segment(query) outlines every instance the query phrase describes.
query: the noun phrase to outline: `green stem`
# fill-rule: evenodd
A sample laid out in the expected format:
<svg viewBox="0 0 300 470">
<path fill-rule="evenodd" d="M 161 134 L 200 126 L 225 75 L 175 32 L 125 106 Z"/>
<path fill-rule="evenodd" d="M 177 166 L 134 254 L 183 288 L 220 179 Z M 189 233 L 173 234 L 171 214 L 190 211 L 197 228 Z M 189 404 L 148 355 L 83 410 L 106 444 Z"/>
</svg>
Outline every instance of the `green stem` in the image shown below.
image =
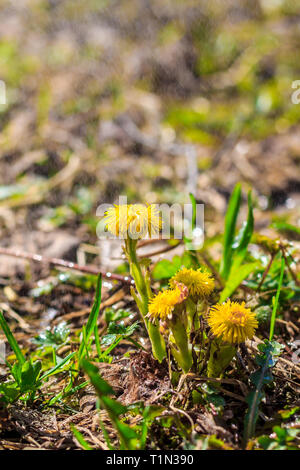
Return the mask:
<svg viewBox="0 0 300 470">
<path fill-rule="evenodd" d="M 220 340 L 214 339 L 211 344 L 210 355 L 209 360 L 207 366 L 207 373 L 208 377 L 218 378 L 222 377 L 223 373 L 230 363 L 236 353 L 236 347 L 233 345 L 224 343 Z"/>
<path fill-rule="evenodd" d="M 189 326 L 188 328 L 189 332 L 194 331 L 199 328 L 199 320 L 197 317 L 197 306 L 195 302 L 190 298 L 189 297 L 186 301 L 186 309 L 189 322 Z"/>
<path fill-rule="evenodd" d="M 192 350 L 192 345 L 189 343 L 186 328 L 186 326 L 182 320 L 182 311 L 177 316 L 175 312 L 175 314 L 169 325 L 171 331 L 174 338 L 175 344 L 171 346 L 172 353 L 180 367 L 181 367 L 186 374 L 191 368 L 193 363 Z"/>
<path fill-rule="evenodd" d="M 159 324 L 152 324 L 146 317 L 148 310 L 149 296 L 151 289 L 147 284 L 142 272 L 136 253 L 136 249 L 137 241 L 129 238 L 126 241 L 126 251 L 130 267 L 130 273 L 134 280 L 138 294 L 134 296 L 143 319 L 151 342 L 153 355 L 160 363 L 166 356 L 166 349 L 164 340 L 159 331 Z"/>
<path fill-rule="evenodd" d="M 142 315 L 145 316 L 148 312 L 148 295 L 145 280 L 141 270 L 140 264 L 137 257 L 136 250 L 137 241 L 129 238 L 126 241 L 126 245 L 129 263 L 130 265 L 130 273 L 134 280 L 136 285 L 136 288 L 140 296 L 143 301 L 143 308 Z"/>
</svg>

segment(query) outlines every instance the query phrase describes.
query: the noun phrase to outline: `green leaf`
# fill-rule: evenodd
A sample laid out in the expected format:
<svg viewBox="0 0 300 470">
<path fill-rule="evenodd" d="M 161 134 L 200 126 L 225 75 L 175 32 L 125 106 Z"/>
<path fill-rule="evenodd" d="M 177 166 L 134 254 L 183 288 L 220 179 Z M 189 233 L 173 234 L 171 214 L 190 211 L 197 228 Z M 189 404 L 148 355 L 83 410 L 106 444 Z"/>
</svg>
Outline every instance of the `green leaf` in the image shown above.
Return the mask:
<svg viewBox="0 0 300 470">
<path fill-rule="evenodd" d="M 221 294 L 220 302 L 222 302 L 231 295 L 246 277 L 259 266 L 259 261 L 242 265 L 242 263 L 246 257 L 247 249 L 253 233 L 254 227 L 253 207 L 251 193 L 249 190 L 248 197 L 248 215 L 247 219 L 231 247 L 230 252 L 230 259 L 228 267 L 226 271 L 226 283 L 224 289 Z"/>
<path fill-rule="evenodd" d="M 35 344 L 43 348 L 48 347 L 52 347 L 56 348 L 61 345 L 64 344 L 68 337 L 70 331 L 65 322 L 62 322 L 53 328 L 53 332 L 52 330 L 48 329 L 36 336 L 32 341 Z"/>
<path fill-rule="evenodd" d="M 163 259 L 163 260 L 158 261 L 158 262 L 155 266 L 152 272 L 152 275 L 155 281 L 156 280 L 168 279 L 171 277 L 176 274 L 176 273 L 182 265 L 182 261 L 180 256 L 177 255 L 173 257 L 172 261 Z"/>
<path fill-rule="evenodd" d="M 102 399 L 102 401 L 105 406 L 105 408 L 109 409 L 113 412 L 115 416 L 119 416 L 125 414 L 127 411 L 127 407 L 122 405 L 122 404 L 115 400 L 107 396 L 103 396 Z"/>
<path fill-rule="evenodd" d="M 268 450 L 269 447 L 272 442 L 273 442 L 272 439 L 267 436 L 261 436 L 258 438 L 258 442 L 260 445 L 264 450 Z"/>
<path fill-rule="evenodd" d="M 115 425 L 120 435 L 122 441 L 123 441 L 125 448 L 132 449 L 136 449 L 138 442 L 138 435 L 133 428 L 119 420 L 116 420 Z"/>
<path fill-rule="evenodd" d="M 79 362 L 81 361 L 83 354 L 84 349 L 88 347 L 88 342 L 92 334 L 97 323 L 98 318 L 100 310 L 101 300 L 102 277 L 100 273 L 97 280 L 96 293 L 94 303 L 86 325 L 85 330 L 85 340 L 81 343 L 78 354 L 78 358 Z"/>
<path fill-rule="evenodd" d="M 273 433 L 276 435 L 271 437 L 264 435 L 259 437 L 257 441 L 264 450 L 300 450 L 295 441 L 300 431 L 299 429 L 294 429 L 286 427 L 274 426 L 273 429 Z M 294 442 L 295 445 L 290 445 Z"/>
<path fill-rule="evenodd" d="M 108 396 L 114 394 L 113 390 L 107 382 L 101 378 L 97 368 L 84 358 L 81 364 L 95 388 L 100 401 L 101 406 L 106 410 L 113 424 L 119 435 L 121 444 L 121 448 L 128 450 L 139 448 L 139 435 L 135 430 L 128 425 L 122 422 L 119 418 L 120 415 L 127 412 L 127 407 L 124 406 Z"/>
<path fill-rule="evenodd" d="M 233 268 L 230 272 L 230 274 L 225 286 L 225 287 L 221 293 L 220 298 L 220 303 L 224 302 L 227 298 L 231 296 L 240 284 L 258 267 L 260 263 L 258 261 L 256 262 L 249 263 Z"/>
<path fill-rule="evenodd" d="M 270 342 L 273 338 L 275 325 L 276 318 L 276 314 L 278 309 L 279 301 L 279 297 L 282 285 L 283 278 L 285 266 L 285 260 L 283 256 L 282 255 L 281 264 L 281 269 L 280 273 L 279 282 L 277 290 L 276 295 L 273 302 L 273 308 L 271 317 L 270 328 L 269 338 Z"/>
<path fill-rule="evenodd" d="M 21 380 L 22 366 L 23 364 L 19 362 L 15 362 L 11 368 L 11 373 L 16 382 L 20 385 L 21 384 Z"/>
<path fill-rule="evenodd" d="M 19 398 L 20 394 L 20 390 L 18 384 L 15 382 L 8 382 L 6 383 L 0 384 L 0 402 L 7 404 L 8 403 L 13 403 Z"/>
<path fill-rule="evenodd" d="M 126 318 L 133 313 L 129 310 L 122 309 L 106 308 L 103 315 L 106 322 L 108 324 L 113 321 L 115 322 L 124 318 Z"/>
<path fill-rule="evenodd" d="M 41 380 L 40 382 L 39 377 L 42 365 L 40 361 L 33 363 L 29 360 L 30 361 L 25 361 L 22 365 L 20 362 L 16 362 L 11 369 L 11 371 L 14 381 L 7 382 L 0 385 L 0 394 L 3 394 L 0 401 L 7 403 L 13 403 L 19 398 L 26 393 L 30 392 L 34 393 L 41 385 Z M 28 400 L 30 397 L 27 397 Z"/>
<path fill-rule="evenodd" d="M 41 378 L 41 380 L 44 380 L 50 376 L 55 374 L 56 372 L 61 370 L 66 363 L 76 355 L 76 352 L 72 352 L 62 360 L 54 367 L 46 372 Z"/>
<path fill-rule="evenodd" d="M 287 223 L 283 221 L 272 222 L 271 227 L 272 227 L 281 232 L 286 232 L 291 233 L 291 232 L 295 234 L 300 235 L 300 228 L 294 225 Z"/>
<path fill-rule="evenodd" d="M 82 366 L 84 370 L 87 374 L 99 397 L 114 394 L 114 391 L 110 385 L 101 377 L 97 368 L 97 367 L 85 359 L 83 359 L 81 363 Z"/>
<path fill-rule="evenodd" d="M 39 377 L 42 365 L 40 361 L 38 361 L 32 364 L 31 361 L 27 361 L 22 365 L 21 378 L 21 389 L 20 391 L 22 395 L 26 392 L 35 390 L 40 384 L 39 382 L 38 384 L 38 377 Z"/>
<path fill-rule="evenodd" d="M 0 325 L 11 347 L 14 352 L 19 363 L 22 364 L 25 362 L 25 358 L 19 347 L 17 342 L 14 337 L 6 321 L 2 312 L 0 312 Z"/>
<path fill-rule="evenodd" d="M 226 214 L 225 221 L 225 228 L 223 246 L 223 257 L 221 263 L 220 270 L 221 276 L 225 279 L 227 279 L 231 267 L 232 259 L 232 247 L 233 245 L 236 226 L 237 219 L 239 211 L 241 199 L 241 185 L 239 182 L 235 187 L 233 191 L 231 196 Z"/>
<path fill-rule="evenodd" d="M 192 218 L 191 225 L 191 227 L 193 231 L 196 227 L 197 213 L 197 203 L 195 198 L 193 194 L 191 193 L 189 193 L 189 195 L 192 205 Z"/>
<path fill-rule="evenodd" d="M 251 191 L 249 191 L 248 196 L 248 215 L 247 220 L 240 231 L 233 245 L 234 255 L 233 267 L 238 267 L 243 261 L 246 255 L 248 246 L 249 243 L 253 234 L 254 226 L 253 208 L 252 201 Z"/>
<path fill-rule="evenodd" d="M 76 439 L 81 446 L 84 450 L 93 450 L 93 449 L 87 442 L 83 436 L 76 428 L 72 423 L 70 426 L 70 427 L 73 434 Z"/>
<path fill-rule="evenodd" d="M 103 353 L 102 357 L 106 356 L 117 346 L 122 339 L 130 337 L 139 326 L 139 321 L 135 321 L 132 325 L 126 326 L 122 324 L 118 324 L 114 322 L 111 322 L 108 327 L 108 333 L 102 337 L 101 344 L 103 346 L 109 346 L 109 348 Z"/>
<path fill-rule="evenodd" d="M 293 416 L 294 414 L 299 412 L 300 410 L 300 406 L 296 406 L 290 409 L 289 408 L 278 411 L 278 412 L 282 419 L 286 420 Z"/>
<path fill-rule="evenodd" d="M 277 358 L 280 354 L 282 347 L 278 342 L 265 340 L 265 343 L 259 345 L 260 354 L 255 358 L 256 362 L 259 366 L 259 369 L 250 376 L 250 380 L 255 386 L 246 397 L 246 400 L 249 406 L 245 417 L 244 426 L 244 443 L 246 444 L 250 438 L 254 437 L 256 424 L 258 416 L 260 403 L 264 396 L 263 385 L 272 383 L 273 379 L 271 369 L 275 365 Z"/>
<path fill-rule="evenodd" d="M 198 269 L 199 265 L 197 260 L 195 263 L 195 257 L 193 254 L 193 252 L 185 250 L 181 258 L 178 254 L 173 257 L 172 261 L 163 259 L 157 262 L 152 272 L 152 276 L 154 280 L 161 280 L 168 279 L 175 275 L 181 267 L 192 268 Z"/>
</svg>

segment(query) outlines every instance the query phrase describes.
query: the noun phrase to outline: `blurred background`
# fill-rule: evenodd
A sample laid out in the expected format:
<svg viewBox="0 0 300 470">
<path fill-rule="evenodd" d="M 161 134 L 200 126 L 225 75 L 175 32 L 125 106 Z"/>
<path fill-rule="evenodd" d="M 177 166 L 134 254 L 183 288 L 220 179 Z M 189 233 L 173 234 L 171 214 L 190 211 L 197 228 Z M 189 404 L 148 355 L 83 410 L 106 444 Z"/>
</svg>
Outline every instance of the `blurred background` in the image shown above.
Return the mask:
<svg viewBox="0 0 300 470">
<path fill-rule="evenodd" d="M 300 234 L 300 133 L 300 104 L 292 104 L 292 82 L 300 79 L 300 1 L 296 0 L 137 0 L 0 0 L 0 78 L 6 85 L 6 104 L 0 105 L 0 245 L 71 259 L 81 246 L 81 262 L 89 261 L 97 242 L 96 227 L 99 220 L 95 212 L 99 204 L 117 202 L 119 195 L 127 195 L 129 202 L 168 203 L 187 202 L 188 193 L 193 192 L 198 202 L 205 204 L 205 228 L 207 237 L 213 237 L 222 230 L 227 201 L 236 182 L 243 181 L 244 195 L 249 188 L 253 188 L 257 229 L 268 232 L 273 223 L 286 229 L 288 223 L 294 226 L 294 238 Z M 0 275 L 15 275 L 17 263 L 10 261 L 0 263 Z"/>
</svg>

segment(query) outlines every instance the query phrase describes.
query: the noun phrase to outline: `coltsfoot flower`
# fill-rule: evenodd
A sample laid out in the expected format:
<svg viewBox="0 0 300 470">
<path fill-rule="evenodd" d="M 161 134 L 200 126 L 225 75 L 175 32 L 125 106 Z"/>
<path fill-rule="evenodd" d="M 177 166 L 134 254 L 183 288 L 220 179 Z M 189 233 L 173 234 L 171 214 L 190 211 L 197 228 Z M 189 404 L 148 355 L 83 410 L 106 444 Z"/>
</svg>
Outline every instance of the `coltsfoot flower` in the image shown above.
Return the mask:
<svg viewBox="0 0 300 470">
<path fill-rule="evenodd" d="M 162 223 L 159 210 L 157 205 L 150 205 L 138 204 L 130 205 L 125 204 L 112 206 L 105 214 L 104 221 L 107 230 L 117 237 L 124 239 L 124 251 L 129 263 L 130 273 L 135 282 L 135 290 L 132 286 L 132 293 L 145 324 L 151 343 L 153 355 L 160 363 L 166 355 L 166 348 L 164 339 L 159 330 L 160 325 L 155 322 L 155 319 L 151 321 L 148 316 L 148 309 L 149 299 L 152 295 L 150 276 L 145 266 L 141 265 L 140 261 L 137 255 L 137 241 L 147 235 L 151 237 L 158 233 L 162 226 Z"/>
<path fill-rule="evenodd" d="M 254 313 L 249 309 L 245 307 L 245 302 L 239 303 L 228 300 L 226 303 L 212 307 L 208 316 L 208 323 L 214 336 L 221 339 L 225 342 L 232 344 L 236 344 L 244 342 L 247 339 L 251 339 L 253 336 L 258 324 L 255 313 Z"/>
<path fill-rule="evenodd" d="M 151 237 L 158 234 L 162 226 L 162 222 L 157 205 L 153 204 L 150 205 L 138 204 L 132 205 L 116 205 L 108 209 L 105 214 L 104 220 L 106 223 L 107 230 L 114 235 L 126 238 L 138 239 L 143 238 L 147 235 Z"/>
<path fill-rule="evenodd" d="M 192 269 L 188 269 L 184 267 L 179 271 L 171 278 L 170 283 L 172 288 L 176 282 L 184 284 L 188 289 L 190 296 L 195 298 L 199 297 L 204 298 L 208 297 L 214 288 L 214 280 L 210 273 L 200 269 L 196 270 Z"/>
<path fill-rule="evenodd" d="M 188 294 L 188 289 L 183 284 L 176 283 L 174 289 L 168 289 L 158 293 L 158 294 L 149 301 L 149 309 L 148 318 L 151 320 L 159 319 L 160 320 L 165 321 L 171 318 L 175 307 L 183 302 L 187 298 Z"/>
<path fill-rule="evenodd" d="M 127 232 L 128 226 L 128 219 L 129 205 L 116 205 L 108 209 L 105 214 L 104 220 L 106 223 L 106 227 L 108 231 L 117 236 L 123 235 Z"/>
</svg>

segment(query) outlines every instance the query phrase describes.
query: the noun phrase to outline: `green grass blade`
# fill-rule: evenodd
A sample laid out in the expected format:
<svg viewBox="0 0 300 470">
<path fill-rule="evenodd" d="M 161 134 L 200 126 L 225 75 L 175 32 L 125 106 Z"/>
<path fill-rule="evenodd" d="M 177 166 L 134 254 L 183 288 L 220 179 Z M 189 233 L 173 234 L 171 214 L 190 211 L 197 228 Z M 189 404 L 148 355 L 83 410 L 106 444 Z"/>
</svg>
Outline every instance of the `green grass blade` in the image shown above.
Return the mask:
<svg viewBox="0 0 300 470">
<path fill-rule="evenodd" d="M 279 297 L 282 285 L 283 278 L 285 266 L 285 261 L 283 256 L 282 255 L 281 264 L 281 268 L 279 282 L 275 298 L 274 300 L 272 313 L 271 317 L 270 328 L 269 338 L 270 342 L 273 338 L 275 325 L 276 318 L 276 314 L 278 309 L 279 300 Z"/>
<path fill-rule="evenodd" d="M 197 203 L 195 198 L 193 194 L 191 193 L 189 193 L 190 201 L 191 199 L 192 209 L 192 219 L 191 223 L 192 229 L 193 231 L 196 227 L 197 215 Z"/>
<path fill-rule="evenodd" d="M 105 396 L 114 394 L 114 391 L 110 385 L 100 376 L 99 371 L 96 366 L 91 363 L 85 359 L 83 359 L 81 363 L 81 365 L 84 370 L 88 376 L 97 393 L 100 399 L 103 396 Z"/>
<path fill-rule="evenodd" d="M 114 392 L 110 385 L 101 377 L 96 366 L 95 366 L 85 359 L 83 359 L 81 365 L 88 376 L 97 393 L 102 407 L 105 408 L 113 424 L 119 435 L 121 445 L 122 449 L 131 450 L 138 448 L 138 435 L 133 428 L 121 421 L 119 417 L 127 412 L 127 407 L 110 397 Z"/>
<path fill-rule="evenodd" d="M 97 282 L 95 298 L 91 313 L 88 319 L 88 321 L 86 327 L 86 332 L 87 338 L 88 340 L 93 332 L 93 331 L 98 318 L 100 305 L 101 303 L 101 297 L 102 277 L 100 273 L 97 280 Z"/>
<path fill-rule="evenodd" d="M 80 445 L 84 450 L 93 450 L 93 449 L 87 442 L 81 433 L 77 429 L 72 423 L 70 426 L 70 427 L 73 434 L 76 439 Z"/>
<path fill-rule="evenodd" d="M 285 232 L 292 233 L 298 235 L 300 235 L 300 228 L 296 226 L 283 221 L 276 221 L 271 224 L 271 227 L 275 228 L 275 229 L 280 232 L 287 233 Z"/>
<path fill-rule="evenodd" d="M 17 360 L 20 364 L 24 364 L 26 360 L 16 340 L 11 331 L 7 322 L 6 321 L 2 312 L 0 312 L 0 325 L 10 345 L 16 356 Z"/>
<path fill-rule="evenodd" d="M 100 310 L 101 300 L 102 277 L 100 273 L 97 280 L 97 282 L 96 291 L 94 303 L 86 325 L 85 330 L 85 342 L 83 341 L 82 342 L 79 349 L 78 356 L 79 362 L 81 361 L 83 354 L 84 349 L 85 347 L 85 343 L 87 344 L 89 339 L 94 331 L 95 326 L 97 325 L 97 322 Z"/>
<path fill-rule="evenodd" d="M 86 334 L 86 327 L 87 326 L 83 325 L 81 334 L 82 334 L 81 344 L 79 350 L 79 356 L 80 358 L 83 356 L 83 352 L 85 349 L 86 353 L 86 357 L 89 358 L 89 342 L 87 341 Z M 81 353 L 82 350 L 82 355 Z"/>
<path fill-rule="evenodd" d="M 94 334 L 95 342 L 98 358 L 99 361 L 101 361 L 102 355 L 101 345 L 99 335 L 98 326 L 96 323 L 94 330 Z"/>
<path fill-rule="evenodd" d="M 248 215 L 246 223 L 241 230 L 239 236 L 239 241 L 238 245 L 234 250 L 234 260 L 233 265 L 237 266 L 241 264 L 245 258 L 247 251 L 248 246 L 252 237 L 254 228 L 254 223 L 253 208 L 251 191 L 249 191 L 248 196 Z"/>
<path fill-rule="evenodd" d="M 54 374 L 60 369 L 71 359 L 75 356 L 76 352 L 72 352 L 67 356 L 58 364 L 54 367 L 45 373 L 40 379 L 43 380 Z"/>
<path fill-rule="evenodd" d="M 237 219 L 240 207 L 241 197 L 241 185 L 239 182 L 235 187 L 231 195 L 225 219 L 225 227 L 223 247 L 223 257 L 221 262 L 220 271 L 221 276 L 225 279 L 227 279 L 229 274 L 232 261 L 232 247 L 234 240 Z"/>
<path fill-rule="evenodd" d="M 65 398 L 72 395 L 73 394 L 89 385 L 90 382 L 88 381 L 86 381 L 72 388 L 65 393 L 62 393 L 62 398 Z"/>
</svg>

